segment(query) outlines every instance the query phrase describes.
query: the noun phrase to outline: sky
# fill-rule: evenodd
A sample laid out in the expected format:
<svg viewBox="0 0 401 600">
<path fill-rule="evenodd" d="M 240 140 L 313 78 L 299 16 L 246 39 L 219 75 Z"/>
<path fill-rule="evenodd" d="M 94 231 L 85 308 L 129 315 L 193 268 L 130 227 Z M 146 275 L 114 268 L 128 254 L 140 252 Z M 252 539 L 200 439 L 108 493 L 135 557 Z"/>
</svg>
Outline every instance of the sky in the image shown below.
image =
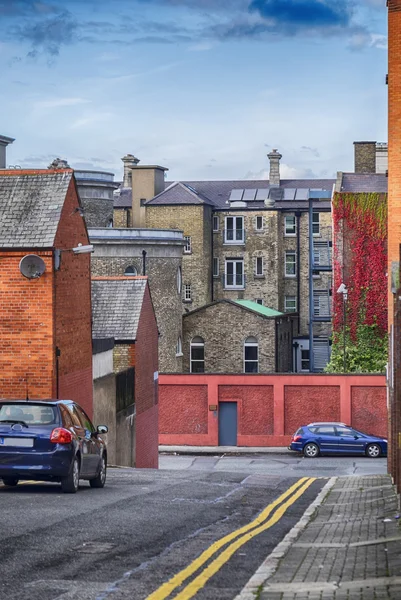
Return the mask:
<svg viewBox="0 0 401 600">
<path fill-rule="evenodd" d="M 131 152 L 144 164 L 158 164 L 169 169 L 168 180 L 268 178 L 268 153 L 275 147 L 282 153 L 281 177 L 334 177 L 338 170 L 353 171 L 353 141 L 387 141 L 387 13 L 385 0 L 64 0 L 0 0 L 0 134 L 17 139 L 8 149 L 7 164 L 25 167 L 47 167 L 56 156 L 67 160 L 73 168 L 107 170 L 122 178 L 122 156 Z"/>
</svg>

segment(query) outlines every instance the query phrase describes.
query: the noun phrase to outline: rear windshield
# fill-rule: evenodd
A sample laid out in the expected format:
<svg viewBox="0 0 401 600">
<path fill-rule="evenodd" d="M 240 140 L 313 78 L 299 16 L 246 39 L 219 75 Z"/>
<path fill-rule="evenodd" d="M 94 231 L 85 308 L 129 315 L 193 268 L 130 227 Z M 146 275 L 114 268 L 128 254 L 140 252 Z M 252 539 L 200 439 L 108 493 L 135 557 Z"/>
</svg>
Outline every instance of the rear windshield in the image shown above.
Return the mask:
<svg viewBox="0 0 401 600">
<path fill-rule="evenodd" d="M 303 435 L 304 433 L 304 431 L 302 427 L 297 430 L 295 435 Z"/>
<path fill-rule="evenodd" d="M 0 422 L 5 421 L 21 421 L 28 425 L 50 425 L 55 424 L 58 420 L 58 416 L 57 409 L 52 406 L 46 406 L 42 404 L 30 404 L 13 402 L 7 403 L 2 402 L 0 405 Z"/>
</svg>

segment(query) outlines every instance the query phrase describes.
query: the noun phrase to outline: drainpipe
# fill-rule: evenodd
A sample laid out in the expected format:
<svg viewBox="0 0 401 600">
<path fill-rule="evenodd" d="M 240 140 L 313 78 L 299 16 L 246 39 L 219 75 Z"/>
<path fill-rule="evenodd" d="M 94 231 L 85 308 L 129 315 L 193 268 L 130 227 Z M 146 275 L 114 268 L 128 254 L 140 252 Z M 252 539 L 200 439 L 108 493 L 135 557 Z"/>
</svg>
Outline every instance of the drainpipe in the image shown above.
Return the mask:
<svg viewBox="0 0 401 600">
<path fill-rule="evenodd" d="M 59 399 L 59 358 L 61 354 L 60 348 L 56 347 L 55 355 L 56 357 L 56 399 Z"/>
<path fill-rule="evenodd" d="M 309 198 L 309 267 L 309 360 L 310 372 L 313 373 L 314 371 L 314 364 L 313 341 L 313 320 L 314 316 L 313 311 L 313 274 L 312 270 L 313 260 L 313 202 L 312 198 Z"/>
<path fill-rule="evenodd" d="M 300 282 L 301 278 L 301 270 L 300 239 L 300 223 L 301 211 L 296 211 L 295 214 L 297 221 L 296 229 L 297 233 L 297 303 L 298 321 L 298 325 L 297 327 L 298 331 L 298 335 L 300 334 L 300 330 L 301 298 Z"/>
<path fill-rule="evenodd" d="M 279 341 L 279 335 L 278 319 L 276 319 L 275 322 L 275 336 L 276 340 L 275 347 L 275 372 L 278 373 L 278 365 L 279 347 L 278 349 Z"/>
<path fill-rule="evenodd" d="M 214 244 L 213 223 L 213 212 L 211 212 L 211 302 L 215 301 L 214 300 L 214 275 L 213 271 L 214 265 Z"/>
<path fill-rule="evenodd" d="M 146 257 L 147 253 L 144 249 L 142 252 L 142 272 L 143 276 L 146 276 Z"/>
</svg>

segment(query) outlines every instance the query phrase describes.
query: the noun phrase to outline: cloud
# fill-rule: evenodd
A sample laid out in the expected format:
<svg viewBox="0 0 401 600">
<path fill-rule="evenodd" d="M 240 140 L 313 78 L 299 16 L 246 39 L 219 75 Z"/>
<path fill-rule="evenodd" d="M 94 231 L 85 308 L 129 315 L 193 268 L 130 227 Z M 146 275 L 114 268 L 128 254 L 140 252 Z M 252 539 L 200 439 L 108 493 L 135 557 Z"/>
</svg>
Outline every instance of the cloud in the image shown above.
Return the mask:
<svg viewBox="0 0 401 600">
<path fill-rule="evenodd" d="M 296 30 L 300 28 L 309 28 L 344 27 L 349 25 L 351 14 L 349 6 L 344 0 L 336 0 L 336 2 L 325 0 L 252 0 L 248 10 L 251 12 L 258 12 L 262 18 L 274 24 L 279 25 Z"/>
<path fill-rule="evenodd" d="M 89 103 L 92 101 L 87 99 L 70 97 L 71 98 L 55 98 L 47 100 L 40 101 L 35 104 L 35 108 L 43 109 L 47 109 L 63 107 L 80 105 Z"/>
<path fill-rule="evenodd" d="M 23 24 L 14 26 L 11 30 L 11 34 L 17 39 L 22 42 L 26 41 L 32 45 L 32 49 L 27 55 L 31 57 L 35 57 L 42 51 L 54 57 L 59 55 L 61 46 L 71 44 L 77 40 L 78 23 L 68 11 L 64 11 L 57 15 L 37 21 L 30 21 Z"/>
<path fill-rule="evenodd" d="M 380 34 L 375 34 L 364 31 L 356 32 L 351 36 L 349 42 L 349 49 L 356 51 L 361 50 L 367 47 L 376 48 L 384 50 L 388 50 L 388 40 L 386 35 Z"/>
<path fill-rule="evenodd" d="M 301 151 L 310 153 L 317 158 L 320 157 L 320 154 L 317 148 L 313 148 L 308 146 L 301 146 Z"/>
</svg>

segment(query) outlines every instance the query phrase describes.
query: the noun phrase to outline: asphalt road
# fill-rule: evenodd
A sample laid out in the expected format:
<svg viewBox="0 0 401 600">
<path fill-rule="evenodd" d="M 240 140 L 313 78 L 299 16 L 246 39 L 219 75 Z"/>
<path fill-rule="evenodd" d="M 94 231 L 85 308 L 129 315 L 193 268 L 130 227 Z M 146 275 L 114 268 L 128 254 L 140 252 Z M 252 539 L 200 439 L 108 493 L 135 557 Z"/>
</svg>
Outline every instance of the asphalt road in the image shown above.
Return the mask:
<svg viewBox="0 0 401 600">
<path fill-rule="evenodd" d="M 62 495 L 57 484 L 19 484 L 15 489 L 0 487 L 0 600 L 161 600 L 165 598 L 181 600 L 232 600 L 270 552 L 299 519 L 326 481 L 319 466 L 319 480 L 305 480 L 305 489 L 299 487 L 291 491 L 278 507 L 270 507 L 271 512 L 250 527 L 246 538 L 239 532 L 213 553 L 201 565 L 191 563 L 220 539 L 251 523 L 261 512 L 303 477 L 305 469 L 294 470 L 298 464 L 306 466 L 308 472 L 313 469 L 313 461 L 290 464 L 286 461 L 298 458 L 276 456 L 273 460 L 284 462 L 273 463 L 271 457 L 231 457 L 223 458 L 162 456 L 160 470 L 109 469 L 107 486 L 102 490 L 91 489 L 84 481 L 77 495 Z M 160 587 L 191 564 L 193 573 L 169 596 Z M 385 460 L 366 460 L 367 468 L 385 469 Z M 333 474 L 329 467 L 339 458 L 326 462 L 327 477 Z M 275 472 L 265 472 L 267 462 Z M 205 578 L 199 585 L 199 575 Z"/>
</svg>

